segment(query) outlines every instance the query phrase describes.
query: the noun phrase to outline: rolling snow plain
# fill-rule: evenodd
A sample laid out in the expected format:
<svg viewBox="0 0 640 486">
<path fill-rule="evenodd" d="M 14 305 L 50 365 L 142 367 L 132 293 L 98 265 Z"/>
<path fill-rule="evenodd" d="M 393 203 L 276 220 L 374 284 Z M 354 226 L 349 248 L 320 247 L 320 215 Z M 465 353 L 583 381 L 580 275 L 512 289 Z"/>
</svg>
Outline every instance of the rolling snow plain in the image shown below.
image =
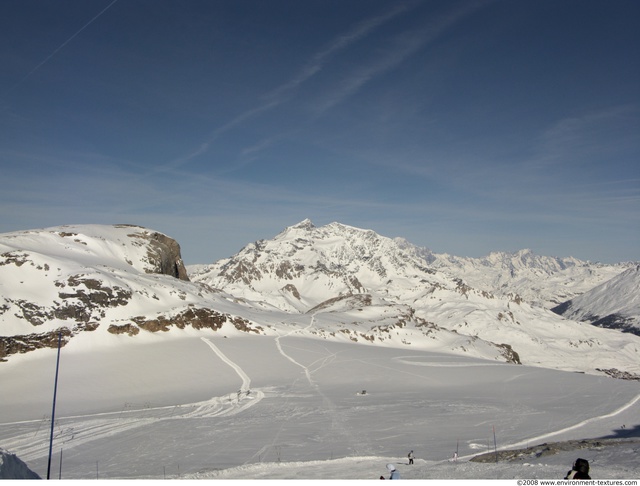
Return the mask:
<svg viewBox="0 0 640 486">
<path fill-rule="evenodd" d="M 454 479 L 563 478 L 577 456 L 590 460 L 592 478 L 639 478 L 640 390 L 638 382 L 411 349 L 340 342 L 296 336 L 300 325 L 313 325 L 313 317 L 306 315 L 309 323 L 282 324 L 278 336 L 249 335 L 224 327 L 217 332 L 178 330 L 131 339 L 124 336 L 109 336 L 109 342 L 93 343 L 90 332 L 77 337 L 61 350 L 51 477 L 66 479 L 379 479 L 388 463 L 395 463 L 403 479 L 433 478 Z M 46 477 L 56 357 L 56 350 L 43 350 L 36 354 L 15 356 L 0 365 L 0 447 L 16 455 L 42 477 Z M 610 438 L 606 445 L 548 455 L 528 455 L 515 462 L 469 463 L 471 457 L 483 453 L 584 438 Z M 406 456 L 413 449 L 416 463 L 409 467 Z M 450 460 L 457 449 L 458 462 Z"/>
</svg>

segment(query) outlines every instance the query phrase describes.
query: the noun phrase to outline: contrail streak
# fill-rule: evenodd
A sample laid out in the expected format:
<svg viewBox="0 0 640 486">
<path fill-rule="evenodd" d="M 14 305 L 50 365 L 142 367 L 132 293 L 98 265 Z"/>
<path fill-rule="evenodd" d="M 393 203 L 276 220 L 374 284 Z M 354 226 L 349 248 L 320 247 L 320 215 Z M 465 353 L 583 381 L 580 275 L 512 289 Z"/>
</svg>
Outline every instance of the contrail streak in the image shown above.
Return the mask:
<svg viewBox="0 0 640 486">
<path fill-rule="evenodd" d="M 53 52 L 37 65 L 26 75 L 17 83 L 8 91 L 10 92 L 14 90 L 27 79 L 37 71 L 45 64 L 50 60 L 61 50 L 77 36 L 115 4 L 119 0 L 114 0 L 108 5 L 88 22 L 83 26 L 64 42 L 53 51 Z"/>
</svg>

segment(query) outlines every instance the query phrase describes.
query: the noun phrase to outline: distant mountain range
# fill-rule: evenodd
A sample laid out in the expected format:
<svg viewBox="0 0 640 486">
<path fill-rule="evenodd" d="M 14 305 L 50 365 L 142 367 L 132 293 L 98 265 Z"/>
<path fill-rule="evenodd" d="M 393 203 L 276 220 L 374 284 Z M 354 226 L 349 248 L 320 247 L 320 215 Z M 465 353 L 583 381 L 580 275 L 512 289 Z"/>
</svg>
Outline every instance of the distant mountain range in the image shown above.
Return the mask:
<svg viewBox="0 0 640 486">
<path fill-rule="evenodd" d="M 633 333 L 638 329 L 638 264 L 633 262 L 608 265 L 580 261 L 572 258 L 541 257 L 526 249 L 516 253 L 493 253 L 481 259 L 439 255 L 401 239 L 386 238 L 373 232 L 336 223 L 317 228 L 307 219 L 272 238 L 251 243 L 234 256 L 209 264 L 183 266 L 178 243 L 164 234 L 136 226 L 76 225 L 2 234 L 0 240 L 0 359 L 54 345 L 61 331 L 67 346 L 116 345 L 124 340 L 144 342 L 155 332 L 170 332 L 178 336 L 187 332 L 271 335 L 293 332 L 319 339 L 346 340 L 367 345 L 409 347 L 476 356 L 487 359 L 636 379 L 640 378 L 640 338 Z M 600 328 L 581 321 L 613 319 L 612 315 L 624 319 L 623 331 Z"/>
</svg>

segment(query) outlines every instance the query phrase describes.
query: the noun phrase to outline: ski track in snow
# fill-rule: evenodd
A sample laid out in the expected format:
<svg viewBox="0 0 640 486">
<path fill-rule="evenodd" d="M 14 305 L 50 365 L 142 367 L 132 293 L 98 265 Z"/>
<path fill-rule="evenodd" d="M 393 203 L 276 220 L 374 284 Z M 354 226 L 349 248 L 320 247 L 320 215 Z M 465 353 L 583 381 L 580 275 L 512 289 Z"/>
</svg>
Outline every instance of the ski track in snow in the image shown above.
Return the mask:
<svg viewBox="0 0 640 486">
<path fill-rule="evenodd" d="M 54 439 L 58 445 L 64 444 L 65 449 L 81 446 L 91 442 L 165 420 L 208 418 L 227 416 L 238 414 L 259 403 L 264 397 L 264 392 L 260 390 L 250 390 L 251 379 L 243 369 L 225 355 L 210 339 L 202 337 L 202 341 L 206 343 L 220 359 L 234 370 L 242 380 L 239 391 L 195 403 L 110 412 L 64 417 L 57 419 Z M 332 400 L 325 395 L 313 379 L 312 374 L 331 363 L 337 355 L 327 350 L 328 354 L 315 360 L 308 367 L 302 364 L 286 353 L 282 347 L 281 339 L 311 328 L 314 324 L 313 315 L 310 323 L 305 329 L 295 329 L 286 334 L 275 337 L 275 343 L 281 355 L 302 369 L 309 384 L 321 397 L 331 420 L 332 433 L 341 435 L 351 444 L 354 455 L 358 456 L 367 453 L 358 449 L 364 442 L 358 439 L 348 425 L 347 419 L 340 414 Z M 30 431 L 3 438 L 3 447 L 19 455 L 22 460 L 29 461 L 48 455 L 50 421 L 44 418 L 39 420 L 13 422 L 1 425 L 21 425 L 31 422 L 42 422 L 36 432 Z M 612 412 L 587 419 L 565 428 L 499 447 L 498 450 L 516 449 L 546 440 L 551 437 L 580 428 L 588 424 L 616 416 L 640 402 L 640 393 L 636 397 Z M 253 457 L 263 454 L 271 448 L 276 447 L 278 433 L 272 443 L 264 445 Z M 457 458 L 462 461 L 471 459 L 476 453 Z M 406 364 L 425 364 L 409 360 Z M 455 366 L 459 363 L 449 363 Z"/>
<path fill-rule="evenodd" d="M 591 423 L 613 417 L 621 413 L 630 408 L 638 402 L 640 401 L 640 394 L 633 399 L 621 407 L 610 413 L 590 418 L 580 422 L 572 426 L 549 433 L 537 436 L 527 440 L 511 444 L 508 446 L 500 449 L 513 449 L 528 446 L 529 444 L 545 440 L 556 435 L 577 429 Z"/>
<path fill-rule="evenodd" d="M 260 390 L 250 390 L 250 379 L 243 369 L 221 352 L 219 348 L 207 338 L 201 338 L 221 360 L 234 369 L 243 382 L 237 392 L 203 401 L 187 404 L 158 407 L 151 407 L 143 409 L 63 417 L 56 419 L 57 432 L 54 428 L 54 440 L 58 445 L 63 444 L 67 449 L 77 447 L 87 443 L 164 420 L 208 418 L 234 415 L 242 412 L 260 402 L 264 397 L 264 392 Z M 34 435 L 32 431 L 9 438 L 3 438 L 3 447 L 14 451 L 26 462 L 48 455 L 50 420 L 44 418 L 41 422 L 49 423 L 46 427 L 40 426 Z M 20 421 L 20 422 L 1 424 L 6 425 L 21 424 L 39 421 Z M 75 419 L 72 425 L 64 427 L 63 423 Z M 123 414 L 141 416 L 123 418 Z"/>
<path fill-rule="evenodd" d="M 355 455 L 360 455 L 362 444 L 366 444 L 366 441 L 356 436 L 358 432 L 348 425 L 347 417 L 340 413 L 334 402 L 324 393 L 313 379 L 312 374 L 317 371 L 330 364 L 335 358 L 337 354 L 327 350 L 327 355 L 319 358 L 314 361 L 308 366 L 303 365 L 285 352 L 281 343 L 281 339 L 292 335 L 299 332 L 302 333 L 312 328 L 315 324 L 315 316 L 312 315 L 309 325 L 302 329 L 294 329 L 286 334 L 275 338 L 276 345 L 281 355 L 303 370 L 309 384 L 322 399 L 323 404 L 331 419 L 331 430 L 335 435 L 344 437 Z"/>
<path fill-rule="evenodd" d="M 241 368 L 222 353 L 218 347 L 208 338 L 204 337 L 201 337 L 201 340 L 205 342 L 216 354 L 220 359 L 233 368 L 242 380 L 241 390 L 246 391 L 250 389 L 251 380 L 242 368 Z"/>
<path fill-rule="evenodd" d="M 279 352 L 283 357 L 290 361 L 297 366 L 303 369 L 308 382 L 312 387 L 317 387 L 316 383 L 312 380 L 310 369 L 297 361 L 283 350 L 281 343 L 281 338 L 290 336 L 296 333 L 301 332 L 303 333 L 313 327 L 315 319 L 315 316 L 312 315 L 311 320 L 309 325 L 303 329 L 294 329 L 282 336 L 278 335 L 275 339 L 276 345 Z"/>
<path fill-rule="evenodd" d="M 261 390 L 251 391 L 250 386 L 251 380 L 241 367 L 231 360 L 208 338 L 203 337 L 200 339 L 207 344 L 221 360 L 231 367 L 238 375 L 242 381 L 240 389 L 236 392 L 235 401 L 233 395 L 221 397 L 214 397 L 205 401 L 192 404 L 196 409 L 186 414 L 182 415 L 182 418 L 190 418 L 224 416 L 234 415 L 243 411 L 253 406 L 261 401 L 264 397 L 264 392 Z M 248 400 L 241 407 L 240 404 L 243 398 Z"/>
<path fill-rule="evenodd" d="M 640 401 L 640 394 L 619 408 L 610 413 L 589 418 L 571 426 L 552 432 L 529 438 L 525 440 L 513 443 L 496 448 L 500 451 L 516 449 L 524 447 L 528 447 L 532 444 L 536 444 L 546 440 L 554 436 L 567 432 L 578 429 L 588 424 L 616 416 L 633 406 Z M 473 454 L 457 458 L 460 460 L 469 460 L 478 454 Z"/>
</svg>

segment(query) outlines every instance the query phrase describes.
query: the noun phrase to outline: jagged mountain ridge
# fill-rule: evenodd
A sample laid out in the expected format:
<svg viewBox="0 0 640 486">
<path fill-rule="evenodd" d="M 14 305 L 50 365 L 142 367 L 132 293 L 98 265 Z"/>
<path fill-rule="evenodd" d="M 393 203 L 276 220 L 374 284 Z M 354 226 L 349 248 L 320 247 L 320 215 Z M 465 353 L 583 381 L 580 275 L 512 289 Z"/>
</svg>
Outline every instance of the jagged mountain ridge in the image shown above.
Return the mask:
<svg viewBox="0 0 640 486">
<path fill-rule="evenodd" d="M 567 320 L 539 306 L 531 306 L 516 295 L 501 297 L 484 290 L 477 290 L 460 279 L 433 268 L 409 251 L 403 251 L 394 240 L 369 231 L 334 223 L 317 229 L 309 220 L 286 229 L 274 239 L 252 243 L 235 256 L 213 264 L 190 268 L 190 281 L 178 278 L 181 259 L 171 248 L 179 248 L 176 242 L 151 230 L 133 226 L 76 225 L 0 235 L 0 359 L 44 347 L 55 347 L 57 332 L 62 329 L 67 346 L 119 345 L 144 341 L 157 332 L 178 337 L 186 332 L 282 336 L 291 334 L 371 345 L 418 348 L 523 364 L 631 377 L 640 375 L 639 338 Z M 165 241 L 158 255 L 158 240 Z"/>
<path fill-rule="evenodd" d="M 610 265 L 582 261 L 572 257 L 564 258 L 541 256 L 525 249 L 514 253 L 494 252 L 483 258 L 458 257 L 445 254 L 437 254 L 426 248 L 418 247 L 401 238 L 385 238 L 370 230 L 363 230 L 335 222 L 317 229 L 309 219 L 284 230 L 271 241 L 261 240 L 246 246 L 235 256 L 207 265 L 190 265 L 190 272 L 198 281 L 205 281 L 216 288 L 222 288 L 259 299 L 267 293 L 271 303 L 278 301 L 286 310 L 305 309 L 305 303 L 287 298 L 287 291 L 296 296 L 299 292 L 293 281 L 300 277 L 303 268 L 312 269 L 314 286 L 318 286 L 318 278 L 324 268 L 334 277 L 340 276 L 341 283 L 339 290 L 333 281 L 329 292 L 349 293 L 361 291 L 362 285 L 354 276 L 365 267 L 369 268 L 370 274 L 392 272 L 399 276 L 403 267 L 416 269 L 420 272 L 454 281 L 486 293 L 551 308 L 589 290 L 635 266 L 633 262 Z M 290 282 L 282 288 L 274 289 L 282 276 Z M 374 288 L 379 288 L 384 282 L 369 283 Z M 280 244 L 286 246 L 286 250 L 279 249 Z"/>
<path fill-rule="evenodd" d="M 571 257 L 563 258 L 537 255 L 527 248 L 513 253 L 505 252 L 493 252 L 482 258 L 461 257 L 444 254 L 437 254 L 425 248 L 416 247 L 402 238 L 395 238 L 400 247 L 425 260 L 431 268 L 437 269 L 463 279 L 472 287 L 489 291 L 497 295 L 504 296 L 516 294 L 530 303 L 542 305 L 547 308 L 551 308 L 584 293 L 634 266 L 634 262 L 611 264 L 584 261 Z"/>
<path fill-rule="evenodd" d="M 640 335 L 640 265 L 635 265 L 612 279 L 571 300 L 556 307 L 552 310 L 569 319 L 591 322 L 594 326 L 620 330 Z"/>
<path fill-rule="evenodd" d="M 424 257 L 425 251 L 404 242 L 381 236 L 372 231 L 355 228 L 338 223 L 315 227 L 308 219 L 285 230 L 271 240 L 262 240 L 246 246 L 237 255 L 206 266 L 195 267 L 190 273 L 192 279 L 226 291 L 231 294 L 288 312 L 310 312 L 321 309 L 316 316 L 316 322 L 338 322 L 342 318 L 328 312 L 324 303 L 348 301 L 357 296 L 371 296 L 388 307 L 403 307 L 415 319 L 427 326 L 482 340 L 495 346 L 506 345 L 525 362 L 538 364 L 544 361 L 559 367 L 566 366 L 567 354 L 593 353 L 594 348 L 602 347 L 621 352 L 631 361 L 637 360 L 638 346 L 610 333 L 603 334 L 591 326 L 561 319 L 542 306 L 529 304 L 516 293 L 504 291 L 502 296 L 472 286 L 460 278 L 432 267 Z M 406 336 L 402 342 L 409 345 L 416 343 L 417 337 Z M 360 314 L 365 306 L 360 306 Z"/>
<path fill-rule="evenodd" d="M 202 282 L 246 299 L 265 302 L 287 312 L 305 312 L 329 299 L 342 296 L 373 292 L 382 297 L 393 290 L 386 284 L 399 279 L 409 279 L 419 274 L 435 285 L 451 285 L 451 279 L 443 274 L 428 269 L 424 262 L 408 253 L 400 251 L 392 239 L 382 237 L 374 232 L 335 223 L 319 228 L 315 227 L 308 219 L 286 229 L 272 240 L 262 240 L 246 246 L 236 255 L 190 272 L 194 281 Z M 367 288 L 361 283 L 360 279 L 367 280 Z"/>
</svg>

